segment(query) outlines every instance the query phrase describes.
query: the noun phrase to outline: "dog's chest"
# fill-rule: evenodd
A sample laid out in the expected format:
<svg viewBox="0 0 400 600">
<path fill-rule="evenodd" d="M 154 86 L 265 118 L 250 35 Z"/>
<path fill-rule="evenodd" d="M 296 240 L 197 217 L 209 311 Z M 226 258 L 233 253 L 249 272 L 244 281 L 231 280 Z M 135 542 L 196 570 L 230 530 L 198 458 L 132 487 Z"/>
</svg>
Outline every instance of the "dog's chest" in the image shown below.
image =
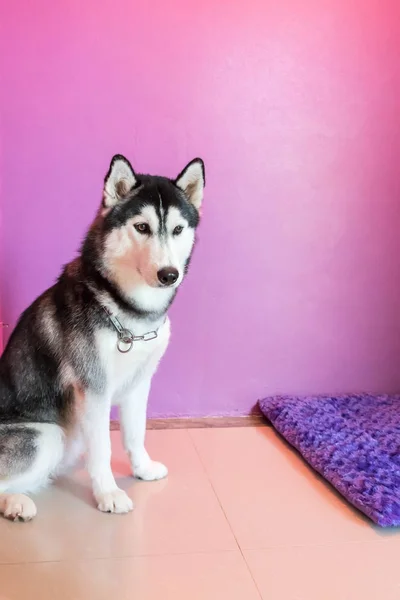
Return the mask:
<svg viewBox="0 0 400 600">
<path fill-rule="evenodd" d="M 152 376 L 168 344 L 170 333 L 170 324 L 168 319 L 157 332 L 157 338 L 147 341 L 135 341 L 129 351 L 123 353 L 118 350 L 118 335 L 116 331 L 106 330 L 99 331 L 96 342 L 97 349 L 106 382 L 107 392 L 117 401 L 117 396 L 123 393 L 139 383 L 142 379 Z M 141 335 L 147 331 L 135 330 L 132 326 L 132 331 L 135 331 L 135 335 Z"/>
</svg>

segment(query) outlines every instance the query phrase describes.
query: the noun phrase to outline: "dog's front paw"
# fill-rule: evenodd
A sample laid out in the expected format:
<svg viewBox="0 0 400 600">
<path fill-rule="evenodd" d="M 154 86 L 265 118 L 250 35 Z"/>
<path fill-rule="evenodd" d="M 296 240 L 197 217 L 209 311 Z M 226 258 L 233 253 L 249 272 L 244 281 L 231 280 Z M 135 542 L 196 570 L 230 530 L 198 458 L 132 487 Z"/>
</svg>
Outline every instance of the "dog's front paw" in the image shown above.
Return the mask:
<svg viewBox="0 0 400 600">
<path fill-rule="evenodd" d="M 150 461 L 144 465 L 134 468 L 134 477 L 147 481 L 152 481 L 161 479 L 167 476 L 168 470 L 166 466 L 159 462 L 154 461 Z"/>
<path fill-rule="evenodd" d="M 96 499 L 98 504 L 98 509 L 103 512 L 114 513 L 121 514 L 129 512 L 133 510 L 133 502 L 126 493 L 126 492 L 118 488 L 106 493 L 96 495 Z"/>
</svg>

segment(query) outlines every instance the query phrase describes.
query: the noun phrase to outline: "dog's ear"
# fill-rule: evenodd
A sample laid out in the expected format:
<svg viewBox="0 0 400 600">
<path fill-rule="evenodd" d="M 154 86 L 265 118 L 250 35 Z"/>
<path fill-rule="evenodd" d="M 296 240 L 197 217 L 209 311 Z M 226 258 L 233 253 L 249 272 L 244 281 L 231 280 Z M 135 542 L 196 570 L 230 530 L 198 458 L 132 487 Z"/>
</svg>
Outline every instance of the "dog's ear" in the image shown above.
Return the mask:
<svg viewBox="0 0 400 600">
<path fill-rule="evenodd" d="M 123 155 L 116 155 L 112 158 L 107 175 L 105 176 L 103 192 L 103 205 L 105 208 L 109 208 L 113 206 L 133 188 L 137 181 L 134 171 L 129 161 Z"/>
<path fill-rule="evenodd" d="M 205 170 L 203 161 L 199 158 L 196 158 L 189 163 L 178 176 L 175 181 L 175 185 L 179 187 L 185 194 L 189 202 L 199 211 L 203 198 L 203 193 L 205 185 Z"/>
</svg>

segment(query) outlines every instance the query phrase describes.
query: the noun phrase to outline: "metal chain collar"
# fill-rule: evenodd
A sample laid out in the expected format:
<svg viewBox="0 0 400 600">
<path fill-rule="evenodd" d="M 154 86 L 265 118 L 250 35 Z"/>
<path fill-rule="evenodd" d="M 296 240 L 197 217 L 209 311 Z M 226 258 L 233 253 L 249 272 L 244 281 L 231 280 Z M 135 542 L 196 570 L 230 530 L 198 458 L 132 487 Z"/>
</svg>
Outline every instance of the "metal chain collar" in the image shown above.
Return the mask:
<svg viewBox="0 0 400 600">
<path fill-rule="evenodd" d="M 103 307 L 111 322 L 117 332 L 118 336 L 117 348 L 120 353 L 127 353 L 132 349 L 134 342 L 143 341 L 147 342 L 157 338 L 158 336 L 158 330 L 147 332 L 142 335 L 135 335 L 128 329 L 123 327 L 120 322 L 118 318 L 114 315 L 105 307 Z"/>
</svg>

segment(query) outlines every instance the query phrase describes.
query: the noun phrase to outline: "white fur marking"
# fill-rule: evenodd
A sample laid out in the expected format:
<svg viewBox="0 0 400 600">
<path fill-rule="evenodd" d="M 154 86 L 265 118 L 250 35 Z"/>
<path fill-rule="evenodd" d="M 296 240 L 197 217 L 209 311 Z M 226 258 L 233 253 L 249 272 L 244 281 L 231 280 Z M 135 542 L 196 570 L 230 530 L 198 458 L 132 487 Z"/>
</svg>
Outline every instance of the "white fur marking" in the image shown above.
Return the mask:
<svg viewBox="0 0 400 600">
<path fill-rule="evenodd" d="M 164 209 L 162 203 L 162 199 L 160 193 L 159 194 L 160 208 L 161 226 L 163 225 L 164 219 Z"/>
</svg>

